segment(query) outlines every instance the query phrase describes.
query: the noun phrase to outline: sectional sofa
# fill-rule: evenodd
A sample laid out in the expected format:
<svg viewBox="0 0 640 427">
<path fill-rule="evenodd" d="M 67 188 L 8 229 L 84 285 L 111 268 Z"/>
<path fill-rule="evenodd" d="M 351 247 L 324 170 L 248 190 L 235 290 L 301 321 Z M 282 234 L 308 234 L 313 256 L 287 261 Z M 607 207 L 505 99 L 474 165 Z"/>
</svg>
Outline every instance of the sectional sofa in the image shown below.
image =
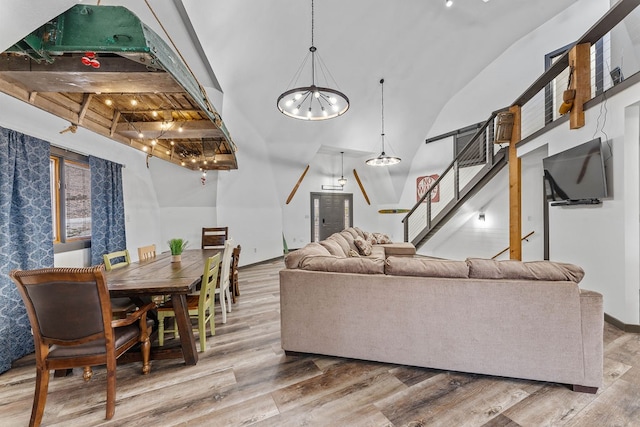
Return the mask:
<svg viewBox="0 0 640 427">
<path fill-rule="evenodd" d="M 585 272 L 576 265 L 546 261 L 529 262 L 470 259 L 462 261 L 437 259 L 416 255 L 410 244 L 372 245 L 372 251 L 365 257 L 347 235 L 364 234 L 360 229 L 349 229 L 320 243 L 311 243 L 285 257 L 286 268 L 280 271 L 281 323 L 282 348 L 289 353 L 312 353 L 455 371 L 553 382 L 571 385 L 574 390 L 595 393 L 602 383 L 603 363 L 603 295 L 578 287 Z M 341 254 L 336 249 L 335 242 L 343 249 Z"/>
</svg>

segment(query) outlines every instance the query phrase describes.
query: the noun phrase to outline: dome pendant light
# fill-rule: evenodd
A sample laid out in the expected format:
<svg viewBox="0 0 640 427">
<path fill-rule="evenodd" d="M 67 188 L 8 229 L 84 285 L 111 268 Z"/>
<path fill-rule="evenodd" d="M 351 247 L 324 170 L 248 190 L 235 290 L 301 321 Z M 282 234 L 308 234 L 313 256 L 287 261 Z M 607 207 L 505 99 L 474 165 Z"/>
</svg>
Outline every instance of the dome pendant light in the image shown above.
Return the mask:
<svg viewBox="0 0 640 427">
<path fill-rule="evenodd" d="M 341 177 L 338 181 L 338 184 L 343 187 L 346 185 L 347 181 L 343 174 L 344 167 L 344 163 L 343 161 L 344 157 L 344 153 L 342 150 L 341 155 Z"/>
<path fill-rule="evenodd" d="M 384 79 L 380 79 L 381 89 L 381 124 L 382 122 L 381 130 L 382 152 L 378 157 L 372 158 L 367 160 L 365 164 L 372 166 L 387 166 L 396 164 L 400 163 L 401 159 L 397 157 L 391 156 L 386 155 L 384 145 L 384 140 L 385 136 L 384 129 L 384 93 L 383 89 Z"/>
<path fill-rule="evenodd" d="M 341 91 L 316 85 L 316 77 L 324 77 L 329 76 L 333 78 L 321 59 L 314 44 L 314 4 L 312 0 L 311 5 L 312 12 L 311 27 L 311 45 L 309 49 L 311 57 L 311 85 L 287 90 L 278 97 L 277 106 L 280 111 L 287 116 L 298 119 L 315 121 L 330 119 L 344 114 L 349 108 L 349 99 Z M 292 80 L 294 86 L 306 65 L 309 54 Z M 320 73 L 316 72 L 318 67 Z"/>
</svg>

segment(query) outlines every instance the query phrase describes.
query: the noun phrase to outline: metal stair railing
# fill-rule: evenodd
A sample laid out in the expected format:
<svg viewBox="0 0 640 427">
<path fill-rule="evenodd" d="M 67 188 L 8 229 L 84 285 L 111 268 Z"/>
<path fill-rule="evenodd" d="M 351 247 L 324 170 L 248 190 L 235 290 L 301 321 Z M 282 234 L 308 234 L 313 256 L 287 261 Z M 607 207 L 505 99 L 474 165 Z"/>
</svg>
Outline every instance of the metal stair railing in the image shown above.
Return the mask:
<svg viewBox="0 0 640 427">
<path fill-rule="evenodd" d="M 413 243 L 418 249 L 439 228 L 451 218 L 460 205 L 486 184 L 507 162 L 506 150 L 493 143 L 494 138 L 497 114 L 506 110 L 500 110 L 493 113 L 489 119 L 479 128 L 471 140 L 460 152 L 453 161 L 428 189 L 422 197 L 403 219 L 404 227 L 404 241 Z"/>
</svg>

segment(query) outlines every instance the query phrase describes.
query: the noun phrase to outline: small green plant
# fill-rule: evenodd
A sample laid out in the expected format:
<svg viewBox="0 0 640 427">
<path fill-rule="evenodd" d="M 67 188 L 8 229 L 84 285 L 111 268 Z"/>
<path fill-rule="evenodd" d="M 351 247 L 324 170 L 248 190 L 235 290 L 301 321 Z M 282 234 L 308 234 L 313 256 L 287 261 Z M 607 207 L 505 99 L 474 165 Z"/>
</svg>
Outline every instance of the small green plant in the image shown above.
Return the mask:
<svg viewBox="0 0 640 427">
<path fill-rule="evenodd" d="M 180 238 L 173 238 L 168 241 L 168 244 L 172 255 L 179 255 L 185 250 L 188 245 L 188 241 L 184 240 Z"/>
</svg>

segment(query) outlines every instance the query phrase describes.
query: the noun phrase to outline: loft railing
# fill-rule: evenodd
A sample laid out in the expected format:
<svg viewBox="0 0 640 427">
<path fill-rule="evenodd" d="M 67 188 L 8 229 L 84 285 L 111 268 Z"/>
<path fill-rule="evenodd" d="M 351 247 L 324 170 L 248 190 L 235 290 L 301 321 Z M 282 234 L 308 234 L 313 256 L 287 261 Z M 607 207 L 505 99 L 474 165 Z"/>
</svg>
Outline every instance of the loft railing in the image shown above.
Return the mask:
<svg viewBox="0 0 640 427">
<path fill-rule="evenodd" d="M 591 45 L 591 98 L 598 96 L 613 88 L 617 91 L 637 81 L 639 58 L 623 61 L 622 55 L 623 47 L 631 41 L 640 39 L 640 12 L 635 9 L 640 5 L 640 0 L 620 0 L 576 42 L 566 47 L 566 52 L 558 55 L 551 63 L 549 67 L 512 105 L 521 108 L 520 143 L 545 131 L 549 125 L 554 126 L 564 121 L 568 115 L 561 116 L 558 111 L 562 101 L 563 91 L 568 88 L 569 69 L 569 50 L 574 46 L 587 44 Z M 504 152 L 499 147 L 489 143 L 489 135 L 496 130 L 496 112 L 487 120 L 474 137 L 438 178 L 426 190 L 424 195 L 404 218 L 404 240 L 419 246 L 445 221 L 454 205 L 462 203 L 470 182 L 479 180 Z M 479 154 L 475 151 L 481 145 L 486 148 L 486 160 L 481 167 L 468 159 Z M 596 123 L 597 131 L 604 131 L 604 123 Z M 627 49 L 627 57 L 635 54 Z"/>
<path fill-rule="evenodd" d="M 494 255 L 491 259 L 495 259 L 502 255 L 503 254 L 509 251 L 510 247 L 508 245 L 506 248 Z M 535 232 L 536 231 L 532 231 L 530 232 L 521 238 L 521 241 L 527 241 L 528 243 L 528 238 L 534 234 Z"/>
<path fill-rule="evenodd" d="M 496 165 L 505 160 L 504 150 L 500 151 L 500 146 L 493 143 L 496 127 L 496 119 L 499 111 L 493 113 L 490 118 L 479 127 L 475 134 L 447 168 L 426 190 L 418 202 L 403 219 L 404 227 L 404 240 L 419 246 L 436 227 L 444 223 L 453 209 L 470 196 L 478 183 L 487 178 Z"/>
</svg>

